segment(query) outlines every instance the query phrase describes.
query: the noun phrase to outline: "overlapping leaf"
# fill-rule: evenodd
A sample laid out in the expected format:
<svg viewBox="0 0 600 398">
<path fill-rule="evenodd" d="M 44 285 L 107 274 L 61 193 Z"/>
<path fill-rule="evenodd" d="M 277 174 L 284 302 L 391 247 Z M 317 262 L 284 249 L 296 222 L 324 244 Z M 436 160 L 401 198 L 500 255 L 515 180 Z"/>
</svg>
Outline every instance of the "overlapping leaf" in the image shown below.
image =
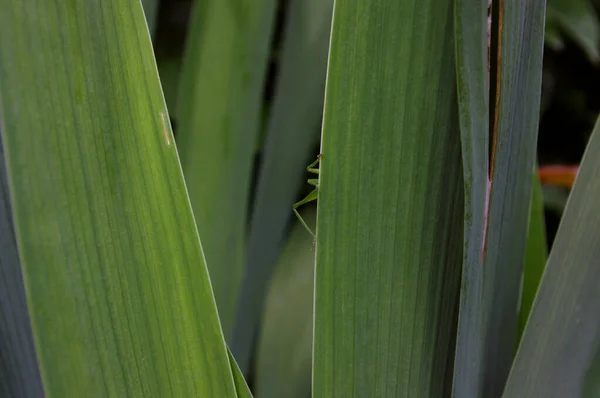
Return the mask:
<svg viewBox="0 0 600 398">
<path fill-rule="evenodd" d="M 275 0 L 250 0 L 232 1 L 212 0 L 196 2 L 189 31 L 178 96 L 177 111 L 178 130 L 177 144 L 194 214 L 205 251 L 223 329 L 227 337 L 231 336 L 239 288 L 243 274 L 247 221 L 248 198 L 254 158 L 255 141 L 259 130 L 262 107 L 261 102 L 267 68 L 276 4 Z M 239 357 L 234 343 L 232 349 L 244 371 L 247 364 Z M 249 329 L 243 332 L 253 334 Z"/>
<path fill-rule="evenodd" d="M 0 15 L 0 87 L 2 134 L 17 242 L 41 376 L 47 396 L 203 396 L 236 397 L 236 389 L 201 248 L 170 128 L 140 1 L 65 2 L 36 0 L 25 2 L 6 2 Z"/>
<path fill-rule="evenodd" d="M 322 110 L 327 54 L 331 22 L 332 0 L 294 0 L 289 3 L 275 95 L 270 111 L 267 134 L 251 222 L 244 281 L 237 312 L 234 346 L 240 361 L 247 362 L 256 335 L 252 332 L 258 325 L 263 311 L 267 285 L 277 260 L 286 227 L 292 214 L 292 205 L 295 201 L 299 187 L 306 187 L 305 165 L 310 162 L 311 152 L 318 141 Z"/>
<path fill-rule="evenodd" d="M 460 274 L 463 221 L 463 195 L 456 93 L 452 8 L 451 3 L 430 0 L 400 1 L 339 0 L 335 2 L 325 103 L 317 227 L 313 393 L 315 397 L 359 397 L 444 396 L 450 391 Z"/>
<path fill-rule="evenodd" d="M 598 366 L 598 350 L 600 338 L 600 291 L 597 284 L 600 279 L 600 248 L 597 239 L 600 222 L 600 205 L 597 199 L 600 194 L 600 120 L 596 125 L 585 154 L 573 190 L 569 199 L 540 284 L 505 391 L 504 397 L 542 396 L 547 397 L 579 397 L 586 388 L 589 393 L 597 388 Z M 586 381 L 587 371 L 593 372 Z"/>
</svg>

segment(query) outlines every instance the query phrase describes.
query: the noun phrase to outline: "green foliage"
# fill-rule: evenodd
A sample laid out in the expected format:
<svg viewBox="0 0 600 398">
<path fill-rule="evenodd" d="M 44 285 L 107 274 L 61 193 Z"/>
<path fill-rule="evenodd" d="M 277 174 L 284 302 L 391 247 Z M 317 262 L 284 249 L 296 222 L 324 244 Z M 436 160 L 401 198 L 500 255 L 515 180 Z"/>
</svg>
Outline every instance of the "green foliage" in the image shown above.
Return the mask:
<svg viewBox="0 0 600 398">
<path fill-rule="evenodd" d="M 259 0 L 197 0 L 192 3 L 151 0 L 62 1 L 5 1 L 0 21 L 0 397 L 134 396 L 244 398 L 256 397 L 461 397 L 597 396 L 600 389 L 600 303 L 597 292 L 600 179 L 600 120 L 593 132 L 572 195 L 532 179 L 536 154 L 542 162 L 576 162 L 582 155 L 561 155 L 577 145 L 582 150 L 599 109 L 592 82 L 599 55 L 600 28 L 591 0 L 494 1 L 489 43 L 487 0 Z M 311 191 L 317 184 L 315 204 L 300 208 L 316 239 L 293 218 L 293 205 Z M 560 153 L 550 151 L 544 140 L 551 129 L 562 129 Z M 543 210 L 563 215 L 557 236 Z M 319 179 L 305 168 L 321 152 Z M 549 50 L 541 60 L 544 40 Z"/>
<path fill-rule="evenodd" d="M 280 397 L 293 398 L 304 398 L 310 395 L 312 355 L 313 313 L 314 261 L 313 240 L 300 223 L 295 223 L 271 280 L 264 310 L 260 339 L 258 343 L 256 385 L 256 395 L 260 398 L 276 398 Z M 313 208 L 302 213 L 310 227 L 314 229 L 316 213 Z"/>
<path fill-rule="evenodd" d="M 535 162 L 541 91 L 545 1 L 529 2 L 515 1 L 507 3 L 497 3 L 498 27 L 497 47 L 491 58 L 490 81 L 494 83 L 490 99 L 494 104 L 494 122 L 491 128 L 493 139 L 491 146 L 490 171 L 491 183 L 489 201 L 489 210 L 483 267 L 484 271 L 485 301 L 483 309 L 486 319 L 484 382 L 483 396 L 500 396 L 513 359 L 518 339 L 518 323 L 517 310 L 526 244 L 532 181 L 530 174 Z"/>
<path fill-rule="evenodd" d="M 600 325 L 600 296 L 597 291 L 600 278 L 600 247 L 597 243 L 597 230 L 600 223 L 600 204 L 597 199 L 600 194 L 600 118 L 590 140 L 572 193 L 570 197 L 535 300 L 505 390 L 505 397 L 542 396 L 571 397 L 581 396 L 586 382 L 588 389 L 592 389 L 598 378 L 598 359 L 594 357 L 598 348 Z M 593 378 L 585 380 L 588 369 L 593 372 Z"/>
<path fill-rule="evenodd" d="M 533 180 L 532 189 L 532 196 L 530 206 L 529 223 L 525 257 L 523 269 L 523 279 L 521 289 L 521 296 L 519 310 L 519 336 L 521 336 L 530 313 L 537 290 L 546 265 L 548 254 L 546 230 L 546 226 L 544 220 L 544 207 L 542 189 L 537 173 L 534 172 L 532 176 Z"/>
<path fill-rule="evenodd" d="M 313 391 L 315 397 L 443 396 L 449 392 L 461 261 L 463 199 L 455 84 L 452 7 L 435 1 L 386 1 L 374 3 L 364 0 L 335 2 L 322 135 L 316 254 L 315 312 Z"/>
<path fill-rule="evenodd" d="M 489 136 L 488 132 L 489 108 L 488 62 L 487 17 L 487 3 L 479 0 L 458 0 L 455 5 L 455 27 L 458 107 L 460 123 L 464 192 L 464 228 L 462 277 L 454 368 L 453 392 L 455 396 L 476 396 L 482 387 L 482 377 L 484 357 L 486 324 L 484 318 L 484 280 L 482 251 L 485 243 L 486 215 L 489 195 Z"/>
<path fill-rule="evenodd" d="M 546 39 L 549 45 L 554 48 L 559 50 L 564 48 L 564 42 L 563 35 L 568 36 L 572 40 L 577 43 L 586 54 L 592 63 L 598 63 L 600 60 L 600 51 L 598 45 L 600 38 L 600 22 L 596 13 L 590 0 L 548 0 L 546 23 L 547 23 L 547 30 Z"/>
<path fill-rule="evenodd" d="M 248 332 L 259 327 L 264 308 L 264 301 L 268 283 L 280 252 L 285 229 L 291 214 L 290 210 L 305 179 L 305 166 L 318 139 L 327 60 L 328 40 L 331 24 L 332 0 L 292 0 L 288 4 L 280 52 L 279 71 L 275 82 L 276 86 L 265 130 L 266 134 L 252 214 L 250 221 L 244 283 L 240 296 L 236 320 L 236 334 L 232 347 L 243 368 L 248 367 L 256 335 Z"/>
<path fill-rule="evenodd" d="M 246 244 L 247 202 L 254 154 L 254 143 L 259 130 L 262 91 L 265 77 L 276 2 L 272 0 L 246 0 L 231 2 L 214 0 L 197 2 L 194 9 L 182 71 L 177 107 L 179 127 L 177 141 L 180 158 L 195 218 L 205 251 L 223 329 L 227 337 L 232 334 L 239 287 L 243 276 L 244 256 Z"/>
<path fill-rule="evenodd" d="M 14 228 L 40 374 L 46 396 L 236 396 L 234 382 L 204 260 L 173 140 L 141 6 L 118 1 L 83 3 L 74 8 L 62 2 L 11 3 L 0 16 L 0 75 L 2 142 L 6 154 L 2 172 L 7 174 Z M 31 53 L 44 59 L 43 63 L 31 62 Z M 19 327 L 17 313 L 7 320 Z"/>
</svg>

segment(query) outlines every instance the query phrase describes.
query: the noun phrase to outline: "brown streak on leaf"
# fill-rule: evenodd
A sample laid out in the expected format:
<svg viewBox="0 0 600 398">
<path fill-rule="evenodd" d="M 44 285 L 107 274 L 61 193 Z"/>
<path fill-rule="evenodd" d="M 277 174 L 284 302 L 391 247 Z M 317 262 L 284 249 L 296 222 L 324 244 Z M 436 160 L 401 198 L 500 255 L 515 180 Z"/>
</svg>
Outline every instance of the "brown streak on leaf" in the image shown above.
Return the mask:
<svg viewBox="0 0 600 398">
<path fill-rule="evenodd" d="M 486 189 L 486 205 L 484 217 L 484 227 L 483 242 L 481 254 L 482 261 L 484 258 L 487 246 L 487 236 L 489 225 L 488 221 L 489 217 L 489 212 L 491 204 L 491 193 L 493 181 L 493 175 L 495 159 L 495 155 L 497 147 L 498 125 L 501 90 L 502 60 L 502 41 L 503 19 L 503 0 L 496 0 L 498 3 L 498 26 L 496 34 L 497 39 L 496 58 L 496 79 L 494 112 L 494 116 L 491 154 L 488 181 Z"/>
</svg>

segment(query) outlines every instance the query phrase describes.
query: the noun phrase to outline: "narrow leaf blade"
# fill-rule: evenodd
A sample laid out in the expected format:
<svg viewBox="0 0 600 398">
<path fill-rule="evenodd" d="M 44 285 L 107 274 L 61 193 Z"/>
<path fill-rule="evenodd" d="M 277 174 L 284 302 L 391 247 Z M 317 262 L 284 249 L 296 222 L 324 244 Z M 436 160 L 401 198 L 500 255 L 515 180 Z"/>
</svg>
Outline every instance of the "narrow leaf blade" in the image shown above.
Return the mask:
<svg viewBox="0 0 600 398">
<path fill-rule="evenodd" d="M 600 246 L 597 239 L 600 222 L 600 203 L 597 199 L 600 194 L 600 118 L 589 142 L 572 192 L 567 203 L 530 316 L 505 389 L 504 397 L 542 396 L 549 397 L 572 397 L 581 396 L 586 374 L 599 347 L 600 325 L 600 297 L 598 285 L 600 278 Z M 597 360 L 595 369 L 597 375 Z"/>
<path fill-rule="evenodd" d="M 443 396 L 450 390 L 461 263 L 463 199 L 456 92 L 452 13 L 451 2 L 379 0 L 335 1 L 322 138 L 317 229 L 313 393 L 315 397 L 360 397 Z"/>
<path fill-rule="evenodd" d="M 518 303 L 527 234 L 529 207 L 531 195 L 531 172 L 535 163 L 537 135 L 539 122 L 544 31 L 545 1 L 501 0 L 492 4 L 497 8 L 493 15 L 498 18 L 498 43 L 495 56 L 491 57 L 493 64 L 491 79 L 495 81 L 492 100 L 495 108 L 491 152 L 491 187 L 484 264 L 485 276 L 484 309 L 487 330 L 484 375 L 484 397 L 495 397 L 500 395 L 510 368 L 518 342 Z"/>
<path fill-rule="evenodd" d="M 256 329 L 260 322 L 268 283 L 276 263 L 284 233 L 292 214 L 292 206 L 295 202 L 299 187 L 306 187 L 306 167 L 319 138 L 332 7 L 332 0 L 294 0 L 289 2 L 276 90 L 270 113 L 267 134 L 251 220 L 244 281 L 237 310 L 235 345 L 240 360 L 249 356 L 256 335 L 249 332 Z"/>
<path fill-rule="evenodd" d="M 300 223 L 296 222 L 281 255 L 272 279 L 266 301 L 258 347 L 256 370 L 256 396 L 260 398 L 303 398 L 310 396 L 311 384 L 313 323 L 314 261 L 313 238 Z M 314 230 L 316 211 L 304 211 L 302 215 L 309 227 Z"/>
<path fill-rule="evenodd" d="M 544 217 L 544 205 L 541 184 L 536 172 L 537 166 L 533 176 L 532 195 L 530 207 L 529 223 L 524 266 L 523 269 L 523 278 L 519 314 L 519 336 L 522 336 L 523 331 L 531 310 L 532 305 L 547 261 L 548 253 L 546 238 L 546 227 Z"/>
<path fill-rule="evenodd" d="M 483 306 L 484 280 L 482 253 L 484 242 L 485 221 L 488 190 L 488 158 L 489 78 L 487 52 L 488 47 L 487 16 L 487 0 L 457 0 L 455 6 L 455 26 L 458 98 L 460 119 L 464 182 L 465 204 L 463 256 L 462 277 L 454 372 L 453 393 L 456 397 L 478 396 L 482 387 L 482 375 L 485 341 L 485 327 Z"/>
<path fill-rule="evenodd" d="M 236 397 L 235 387 L 203 256 L 169 124 L 142 7 L 139 1 L 67 2 L 38 0 L 6 4 L 0 16 L 0 87 L 2 132 L 17 240 L 43 383 L 47 396 L 203 396 Z"/>
<path fill-rule="evenodd" d="M 223 330 L 242 369 L 246 369 L 246 361 L 240 357 L 235 343 L 232 339 L 233 323 L 243 271 L 246 239 L 248 199 L 256 138 L 259 130 L 261 102 L 276 8 L 274 0 L 246 0 L 233 3 L 226 1 L 199 1 L 195 3 L 180 81 L 177 109 L 178 132 L 177 144 L 194 214 L 205 251 Z M 247 329 L 242 333 L 253 333 Z"/>
</svg>

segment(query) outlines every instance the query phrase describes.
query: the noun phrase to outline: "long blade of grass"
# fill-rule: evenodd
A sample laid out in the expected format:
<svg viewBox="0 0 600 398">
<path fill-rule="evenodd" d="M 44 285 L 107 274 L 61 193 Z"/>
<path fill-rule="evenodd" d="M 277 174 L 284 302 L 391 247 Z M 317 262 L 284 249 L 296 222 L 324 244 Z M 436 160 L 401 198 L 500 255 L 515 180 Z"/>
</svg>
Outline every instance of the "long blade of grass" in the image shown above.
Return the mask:
<svg viewBox="0 0 600 398">
<path fill-rule="evenodd" d="M 533 174 L 532 196 L 530 206 L 529 223 L 524 264 L 523 269 L 523 278 L 521 290 L 521 297 L 519 311 L 519 336 L 522 336 L 523 331 L 531 310 L 532 305 L 547 261 L 548 251 L 546 237 L 546 227 L 544 217 L 544 204 L 540 180 L 537 174 L 537 166 Z"/>
<path fill-rule="evenodd" d="M 289 3 L 277 87 L 269 121 L 263 161 L 260 171 L 259 179 L 251 222 L 244 280 L 237 311 L 236 332 L 233 342 L 234 351 L 243 368 L 247 365 L 256 334 L 252 333 L 259 324 L 264 305 L 267 286 L 275 265 L 286 226 L 292 213 L 292 205 L 295 201 L 299 186 L 305 187 L 306 176 L 305 167 L 310 161 L 311 152 L 318 141 L 324 91 L 328 42 L 331 23 L 332 0 L 294 0 Z"/>
<path fill-rule="evenodd" d="M 28 313 L 25 290 L 23 282 L 14 227 L 12 217 L 3 146 L 0 139 L 0 397 L 44 397 L 44 392 L 37 362 L 30 320 Z"/>
<path fill-rule="evenodd" d="M 276 0 L 253 0 L 231 1 L 213 0 L 197 2 L 194 9 L 180 83 L 177 107 L 178 125 L 177 144 L 194 214 L 205 251 L 223 329 L 228 340 L 231 336 L 239 288 L 242 279 L 246 241 L 248 199 L 256 137 L 259 130 L 263 88 L 265 79 L 276 6 Z M 232 344 L 232 350 L 239 361 L 236 346 Z"/>
<path fill-rule="evenodd" d="M 299 222 L 296 222 L 282 253 L 272 279 L 266 301 L 258 347 L 256 370 L 256 397 L 261 398 L 305 398 L 311 395 L 311 378 L 313 323 L 314 259 L 314 254 L 312 250 L 313 239 Z M 306 211 L 301 214 L 310 228 L 314 230 L 316 211 Z"/>
<path fill-rule="evenodd" d="M 586 373 L 599 347 L 600 325 L 600 291 L 597 284 L 600 279 L 600 248 L 597 237 L 600 223 L 600 178 L 600 118 L 589 142 L 572 192 L 567 203 L 530 316 L 505 389 L 504 397 L 542 396 L 547 397 L 579 397 L 583 389 Z"/>
<path fill-rule="evenodd" d="M 488 127 L 489 109 L 489 92 L 487 12 L 488 0 L 457 0 L 455 4 L 455 25 L 458 95 L 461 135 L 464 181 L 465 203 L 463 258 L 461 291 L 454 371 L 453 395 L 457 397 L 477 396 L 481 390 L 485 340 L 485 327 L 483 306 L 484 280 L 482 249 L 484 243 L 485 217 L 488 190 L 489 138 Z"/>
<path fill-rule="evenodd" d="M 168 120 L 142 7 L 139 1 L 66 2 L 34 0 L 26 2 L 6 2 L 0 15 L 0 87 L 2 134 L 17 241 L 41 374 L 46 394 L 51 397 L 128 396 L 236 397 L 234 381 L 200 244 Z"/>
<path fill-rule="evenodd" d="M 483 397 L 495 397 L 500 395 L 516 350 L 518 338 L 518 302 L 525 252 L 532 179 L 530 175 L 535 163 L 536 147 L 540 105 L 545 1 L 500 0 L 493 3 L 493 16 L 497 22 L 495 35 L 497 43 L 492 42 L 491 77 L 494 81 L 492 93 L 494 102 L 493 137 L 490 166 L 491 184 L 484 258 L 485 286 L 484 310 L 487 330 Z"/>
<path fill-rule="evenodd" d="M 313 393 L 315 397 L 350 397 L 445 396 L 450 392 L 462 255 L 463 198 L 459 127 L 456 94 L 452 7 L 450 2 L 414 0 L 400 1 L 335 1 L 325 104 L 317 227 Z"/>
</svg>

